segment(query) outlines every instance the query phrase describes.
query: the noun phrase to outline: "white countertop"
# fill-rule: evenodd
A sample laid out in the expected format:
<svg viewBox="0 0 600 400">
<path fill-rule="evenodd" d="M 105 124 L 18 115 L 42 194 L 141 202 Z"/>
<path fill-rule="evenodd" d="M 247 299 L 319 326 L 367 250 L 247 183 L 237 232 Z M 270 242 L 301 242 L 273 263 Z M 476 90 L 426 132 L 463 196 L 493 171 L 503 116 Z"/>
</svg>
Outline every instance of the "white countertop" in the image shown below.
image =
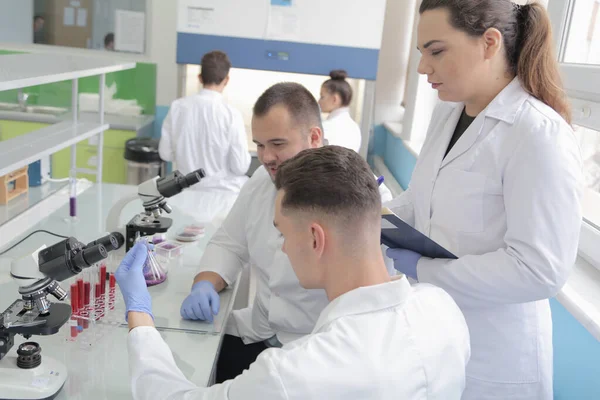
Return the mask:
<svg viewBox="0 0 600 400">
<path fill-rule="evenodd" d="M 174 223 L 167 236 L 174 235 L 178 228 L 191 223 L 193 218 L 198 221 L 212 219 L 212 223 L 206 224 L 206 234 L 200 241 L 187 245 L 180 260 L 169 265 L 168 279 L 164 283 L 150 288 L 156 325 L 173 352 L 176 362 L 188 379 L 200 386 L 208 386 L 216 359 L 225 321 L 231 309 L 237 288 L 225 290 L 221 294 L 221 310 L 214 324 L 199 322 L 183 321 L 179 315 L 180 303 L 189 291 L 198 261 L 210 237 L 214 233 L 231 204 L 235 201 L 235 195 L 223 192 L 211 193 L 188 190 L 168 200 L 174 211 L 170 215 Z M 108 331 L 101 341 L 88 350 L 81 349 L 76 345 L 66 342 L 64 333 L 44 337 L 38 336 L 30 338 L 42 345 L 42 356 L 46 355 L 62 361 L 68 367 L 69 377 L 57 399 L 77 400 L 82 399 L 130 399 L 129 378 L 126 345 L 127 330 L 125 326 L 117 326 Z M 71 235 L 85 243 L 101 236 L 105 229 L 105 217 L 111 207 L 119 198 L 137 192 L 135 186 L 104 184 L 93 185 L 79 196 L 77 205 L 79 221 L 71 224 L 65 220 L 68 214 L 68 203 L 63 205 L 47 216 L 39 216 L 38 222 L 27 231 L 43 228 L 64 235 Z M 5 310 L 18 296 L 16 284 L 8 278 L 9 260 L 3 257 L 0 261 L 0 309 Z M 38 233 L 9 252 L 5 257 L 27 254 L 42 244 L 54 244 L 61 239 Z M 121 214 L 122 225 L 141 209 L 141 202 L 137 200 L 128 204 Z M 10 227 L 0 227 L 0 235 L 5 235 Z M 18 337 L 12 351 L 24 340 Z"/>
<path fill-rule="evenodd" d="M 69 184 L 66 182 L 48 182 L 42 185 L 34 187 L 30 186 L 27 193 L 22 194 L 8 202 L 6 205 L 0 205 L 0 225 L 1 225 L 15 218 L 46 198 L 47 197 L 52 195 Z"/>
</svg>

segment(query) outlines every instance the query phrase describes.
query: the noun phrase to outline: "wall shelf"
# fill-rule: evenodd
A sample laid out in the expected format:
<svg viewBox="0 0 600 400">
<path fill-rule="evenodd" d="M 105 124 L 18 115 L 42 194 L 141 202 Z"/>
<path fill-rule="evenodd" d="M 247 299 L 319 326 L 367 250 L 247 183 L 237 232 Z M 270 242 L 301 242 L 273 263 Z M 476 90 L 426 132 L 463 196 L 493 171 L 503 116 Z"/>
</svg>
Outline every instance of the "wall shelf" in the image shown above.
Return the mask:
<svg viewBox="0 0 600 400">
<path fill-rule="evenodd" d="M 0 56 L 0 91 L 10 90 L 68 80 L 72 80 L 72 116 L 71 120 L 54 124 L 35 131 L 0 143 L 0 176 L 8 173 L 67 147 L 71 146 L 71 170 L 76 170 L 76 143 L 97 135 L 98 161 L 95 173 L 98 182 L 102 182 L 102 160 L 103 132 L 110 127 L 104 123 L 104 89 L 107 73 L 135 68 L 136 62 L 121 62 L 91 57 L 56 54 L 33 54 L 13 54 Z M 98 122 L 80 122 L 78 114 L 78 78 L 100 75 L 99 84 L 99 103 Z"/>
<path fill-rule="evenodd" d="M 8 140 L 0 142 L 0 176 L 4 175 L 19 168 L 27 165 L 38 160 L 42 157 L 51 154 L 101 133 L 109 128 L 109 124 L 89 123 L 78 123 L 74 124 L 71 121 L 59 123 L 45 127 L 30 133 Z"/>
<path fill-rule="evenodd" d="M 54 54 L 11 54 L 0 56 L 0 91 L 8 90 L 86 77 L 135 68 L 135 62 L 118 62 L 95 58 Z"/>
</svg>

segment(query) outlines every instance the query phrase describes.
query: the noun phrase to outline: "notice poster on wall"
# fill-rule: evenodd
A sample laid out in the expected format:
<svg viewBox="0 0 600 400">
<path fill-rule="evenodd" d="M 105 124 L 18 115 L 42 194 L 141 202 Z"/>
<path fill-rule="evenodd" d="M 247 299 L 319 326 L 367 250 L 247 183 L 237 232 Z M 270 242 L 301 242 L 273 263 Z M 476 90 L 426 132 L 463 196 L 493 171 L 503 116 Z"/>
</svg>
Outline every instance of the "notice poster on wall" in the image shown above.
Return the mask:
<svg viewBox="0 0 600 400">
<path fill-rule="evenodd" d="M 179 12 L 184 14 L 179 15 L 179 25 L 183 24 L 184 29 L 193 31 L 198 30 L 202 30 L 204 31 L 211 30 L 217 27 L 217 13 L 223 9 L 218 10 L 219 5 L 218 1 L 212 0 L 188 0 L 179 3 L 180 8 Z"/>
<path fill-rule="evenodd" d="M 118 51 L 138 53 L 143 53 L 145 44 L 145 13 L 123 10 L 115 10 L 115 50 Z"/>
<path fill-rule="evenodd" d="M 214 20 L 215 8 L 203 7 L 188 6 L 187 21 L 189 27 L 199 28 L 204 27 L 211 25 L 216 21 Z"/>
<path fill-rule="evenodd" d="M 283 6 L 279 5 L 271 5 L 269 12 L 269 16 L 267 30 L 267 39 L 278 40 L 286 40 L 293 41 L 298 40 L 299 34 L 299 17 L 297 9 L 290 3 L 290 5 Z"/>
<path fill-rule="evenodd" d="M 77 11 L 76 25 L 79 27 L 86 27 L 87 25 L 87 9 L 85 8 L 78 8 Z"/>
<path fill-rule="evenodd" d="M 75 23 L 75 8 L 71 7 L 66 7 L 64 8 L 63 17 L 63 25 L 66 26 L 73 26 Z"/>
</svg>

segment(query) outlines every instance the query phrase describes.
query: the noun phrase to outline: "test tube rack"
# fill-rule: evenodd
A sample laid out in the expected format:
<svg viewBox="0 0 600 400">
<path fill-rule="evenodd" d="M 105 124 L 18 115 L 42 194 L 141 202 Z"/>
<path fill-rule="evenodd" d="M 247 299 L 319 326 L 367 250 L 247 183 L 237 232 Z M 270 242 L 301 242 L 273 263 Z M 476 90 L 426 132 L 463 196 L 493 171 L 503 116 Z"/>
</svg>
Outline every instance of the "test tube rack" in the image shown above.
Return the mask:
<svg viewBox="0 0 600 400">
<path fill-rule="evenodd" d="M 83 273 L 69 280 L 70 288 L 70 296 L 72 315 L 64 329 L 65 341 L 78 344 L 83 348 L 89 348 L 108 335 L 113 328 L 121 325 L 124 321 L 124 309 L 120 294 L 117 289 L 114 273 L 107 273 L 107 265 L 103 262 L 98 265 L 91 267 Z"/>
</svg>

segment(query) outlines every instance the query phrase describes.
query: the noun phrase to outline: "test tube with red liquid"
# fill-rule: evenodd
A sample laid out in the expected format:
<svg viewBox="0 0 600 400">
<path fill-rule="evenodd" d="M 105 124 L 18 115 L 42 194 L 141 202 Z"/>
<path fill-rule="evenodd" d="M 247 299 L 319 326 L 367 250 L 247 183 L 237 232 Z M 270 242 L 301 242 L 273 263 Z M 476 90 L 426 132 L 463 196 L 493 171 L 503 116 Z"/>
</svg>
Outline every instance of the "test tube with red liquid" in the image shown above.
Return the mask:
<svg viewBox="0 0 600 400">
<path fill-rule="evenodd" d="M 101 283 L 99 282 L 95 284 L 95 320 L 97 321 L 101 318 L 103 317 L 103 306 L 101 290 Z"/>
<path fill-rule="evenodd" d="M 84 329 L 88 329 L 89 325 L 89 321 L 88 319 L 90 315 L 90 298 L 91 286 L 90 282 L 84 282 L 84 296 L 83 309 L 86 310 L 81 313 L 85 313 L 85 319 L 83 319 L 83 327 Z"/>
<path fill-rule="evenodd" d="M 79 298 L 78 283 L 73 283 L 75 284 L 71 284 L 70 291 L 71 309 L 72 313 L 70 327 L 70 338 L 76 338 L 78 333 L 77 325 L 76 321 L 76 317 L 79 311 Z"/>
<path fill-rule="evenodd" d="M 116 279 L 113 273 L 111 273 L 109 279 L 109 307 L 110 311 L 115 309 L 115 305 L 116 285 Z"/>
<path fill-rule="evenodd" d="M 106 264 L 102 263 L 100 266 L 100 271 L 99 278 L 101 286 L 101 294 L 103 298 L 105 294 L 106 284 L 106 273 L 107 269 Z"/>
</svg>

